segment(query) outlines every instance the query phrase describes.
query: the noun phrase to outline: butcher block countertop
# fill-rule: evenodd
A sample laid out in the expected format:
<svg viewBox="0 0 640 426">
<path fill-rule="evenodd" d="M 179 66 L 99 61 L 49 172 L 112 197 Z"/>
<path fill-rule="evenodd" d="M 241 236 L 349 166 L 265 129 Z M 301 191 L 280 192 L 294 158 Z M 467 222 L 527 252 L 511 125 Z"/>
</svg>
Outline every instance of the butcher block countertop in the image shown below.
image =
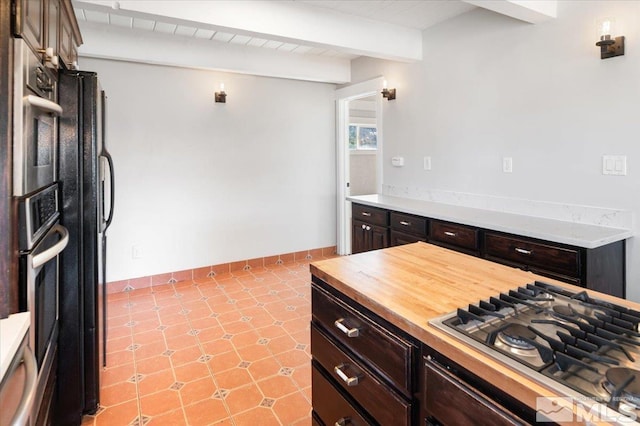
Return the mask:
<svg viewBox="0 0 640 426">
<path fill-rule="evenodd" d="M 550 219 L 469 207 L 376 194 L 346 197 L 350 201 L 356 203 L 447 221 L 534 238 L 591 249 L 603 246 L 607 244 L 627 239 L 633 236 L 632 230 Z"/>
<path fill-rule="evenodd" d="M 557 396 L 552 391 L 479 352 L 473 348 L 428 324 L 429 320 L 453 312 L 457 309 L 537 280 L 568 288 L 573 291 L 580 291 L 584 289 L 530 273 L 422 242 L 315 262 L 310 265 L 311 273 L 373 312 L 460 365 L 513 396 L 535 410 L 537 397 Z M 638 304 L 589 290 L 591 295 L 636 309 L 640 309 Z"/>
</svg>

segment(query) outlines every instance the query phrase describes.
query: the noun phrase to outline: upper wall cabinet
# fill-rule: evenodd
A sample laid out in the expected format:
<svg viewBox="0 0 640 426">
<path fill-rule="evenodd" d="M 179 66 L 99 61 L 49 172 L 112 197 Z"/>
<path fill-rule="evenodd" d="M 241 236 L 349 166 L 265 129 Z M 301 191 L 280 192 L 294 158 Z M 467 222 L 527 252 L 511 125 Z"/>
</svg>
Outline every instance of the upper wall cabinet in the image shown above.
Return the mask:
<svg viewBox="0 0 640 426">
<path fill-rule="evenodd" d="M 61 65 L 68 69 L 74 69 L 77 61 L 77 47 L 81 42 L 79 31 L 77 28 L 77 22 L 70 5 L 67 10 L 65 3 L 63 6 L 60 17 L 61 24 L 59 28 L 59 47 L 58 52 Z"/>
<path fill-rule="evenodd" d="M 15 21 L 14 30 L 16 35 L 22 37 L 35 52 L 44 49 L 45 41 L 45 30 L 44 26 L 45 20 L 45 0 L 15 0 L 13 11 Z"/>
<path fill-rule="evenodd" d="M 64 67 L 70 69 L 77 59 L 77 47 L 82 41 L 78 26 L 70 0 L 13 0 L 14 30 L 15 36 L 23 38 L 31 48 L 35 52 L 41 57 L 43 62 L 54 68 Z"/>
</svg>

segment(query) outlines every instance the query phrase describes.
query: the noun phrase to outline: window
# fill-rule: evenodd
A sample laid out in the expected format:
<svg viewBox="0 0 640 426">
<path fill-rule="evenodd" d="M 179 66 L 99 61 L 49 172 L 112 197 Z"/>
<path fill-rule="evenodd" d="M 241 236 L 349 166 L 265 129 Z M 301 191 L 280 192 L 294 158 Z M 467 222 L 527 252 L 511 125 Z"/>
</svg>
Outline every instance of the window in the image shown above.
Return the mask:
<svg viewBox="0 0 640 426">
<path fill-rule="evenodd" d="M 349 124 L 349 149 L 354 150 L 377 150 L 377 128 L 371 125 Z"/>
</svg>

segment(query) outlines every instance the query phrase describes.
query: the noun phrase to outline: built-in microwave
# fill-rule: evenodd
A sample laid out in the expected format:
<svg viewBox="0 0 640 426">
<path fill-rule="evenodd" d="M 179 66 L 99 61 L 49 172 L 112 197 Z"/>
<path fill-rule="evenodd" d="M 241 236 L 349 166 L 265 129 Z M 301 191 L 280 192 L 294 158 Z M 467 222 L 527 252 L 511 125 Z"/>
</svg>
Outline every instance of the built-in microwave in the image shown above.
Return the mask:
<svg viewBox="0 0 640 426">
<path fill-rule="evenodd" d="M 38 58 L 22 39 L 15 39 L 14 43 L 14 127 L 13 131 L 14 139 L 13 163 L 14 167 L 14 196 L 23 196 L 53 183 L 56 179 L 57 131 L 57 118 L 63 110 L 56 102 L 57 93 L 56 86 L 56 76 L 40 62 Z"/>
</svg>

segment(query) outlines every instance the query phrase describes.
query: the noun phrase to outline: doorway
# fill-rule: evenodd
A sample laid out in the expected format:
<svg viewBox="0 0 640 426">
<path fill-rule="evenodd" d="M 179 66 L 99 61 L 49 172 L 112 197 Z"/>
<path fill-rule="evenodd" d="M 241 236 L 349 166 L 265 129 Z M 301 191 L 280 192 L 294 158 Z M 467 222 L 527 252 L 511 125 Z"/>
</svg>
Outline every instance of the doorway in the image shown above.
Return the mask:
<svg viewBox="0 0 640 426">
<path fill-rule="evenodd" d="M 336 90 L 336 144 L 337 160 L 337 254 L 342 255 L 351 254 L 351 202 L 346 199 L 352 195 L 362 195 L 382 192 L 382 150 L 383 146 L 382 117 L 382 97 L 379 92 L 383 81 L 382 76 L 367 81 Z"/>
</svg>

